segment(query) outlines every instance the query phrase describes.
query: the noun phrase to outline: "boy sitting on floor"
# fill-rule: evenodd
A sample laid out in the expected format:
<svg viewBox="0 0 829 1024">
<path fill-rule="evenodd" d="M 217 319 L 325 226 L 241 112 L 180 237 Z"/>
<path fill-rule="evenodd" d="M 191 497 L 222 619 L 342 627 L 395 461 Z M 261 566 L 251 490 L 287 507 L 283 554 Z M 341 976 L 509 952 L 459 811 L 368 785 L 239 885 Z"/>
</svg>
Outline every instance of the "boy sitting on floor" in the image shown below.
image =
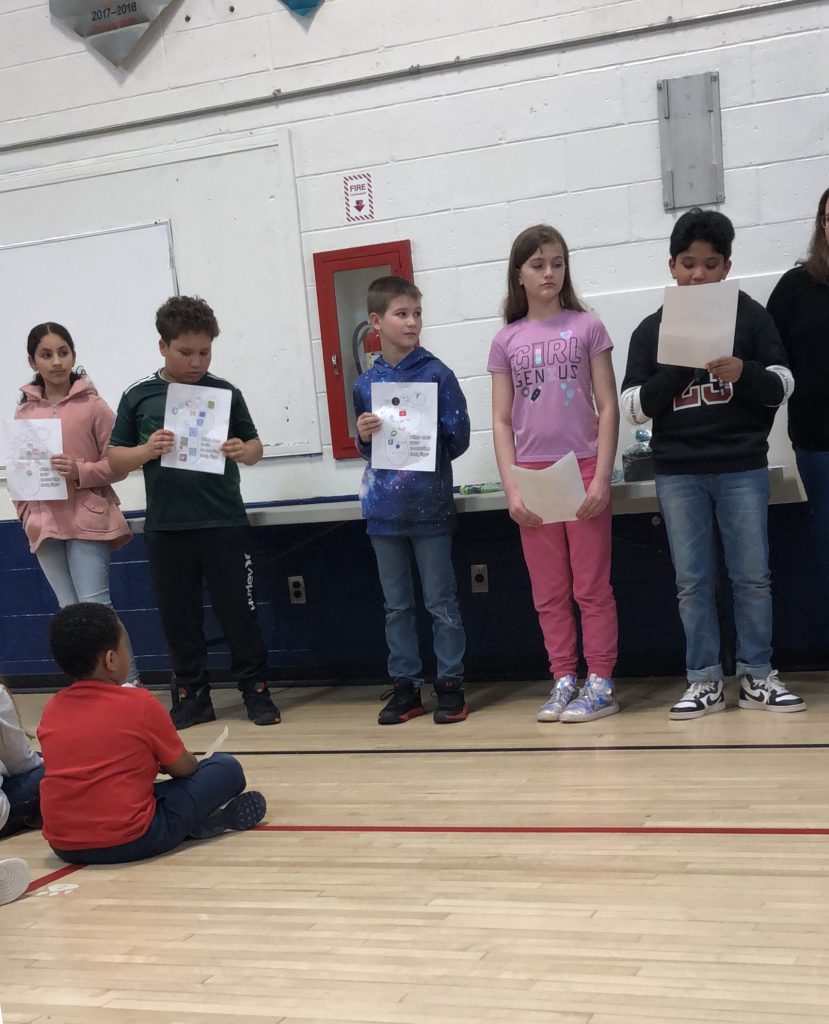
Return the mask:
<svg viewBox="0 0 829 1024">
<path fill-rule="evenodd" d="M 265 815 L 266 801 L 260 792 L 243 792 L 246 784 L 241 764 L 229 754 L 217 753 L 201 762 L 185 748 L 163 705 L 145 689 L 120 687 L 129 670 L 130 658 L 125 630 L 112 609 L 100 604 L 80 603 L 62 608 L 52 619 L 49 642 L 57 665 L 72 679 L 72 685 L 53 696 L 45 707 L 38 733 L 47 770 L 40 789 L 44 836 L 60 859 L 71 863 L 106 864 L 140 860 L 170 851 L 188 838 L 208 839 L 228 829 L 252 829 Z M 172 777 L 170 781 L 154 782 L 159 771 Z"/>
</svg>

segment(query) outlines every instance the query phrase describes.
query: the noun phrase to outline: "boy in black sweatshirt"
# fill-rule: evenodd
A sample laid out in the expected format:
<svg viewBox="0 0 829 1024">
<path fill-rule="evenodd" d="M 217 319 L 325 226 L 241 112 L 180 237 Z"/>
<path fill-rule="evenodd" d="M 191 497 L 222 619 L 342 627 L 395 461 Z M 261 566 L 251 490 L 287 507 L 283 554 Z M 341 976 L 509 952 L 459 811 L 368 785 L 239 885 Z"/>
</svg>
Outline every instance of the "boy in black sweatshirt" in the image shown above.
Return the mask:
<svg viewBox="0 0 829 1024">
<path fill-rule="evenodd" d="M 777 407 L 785 403 L 794 387 L 777 330 L 762 306 L 740 291 L 733 354 L 718 358 L 699 370 L 657 363 L 657 348 L 662 309 L 647 317 L 632 335 L 622 393 L 622 412 L 631 423 L 640 424 L 652 418 L 656 489 L 675 567 L 680 613 L 686 639 L 687 690 L 669 713 L 676 720 L 696 718 L 725 709 L 715 591 L 716 571 L 715 521 L 718 526 L 733 592 L 741 708 L 781 712 L 805 711 L 805 701 L 784 688 L 771 664 L 772 601 L 768 563 L 767 510 L 769 491 L 767 463 L 768 437 Z M 694 207 L 679 218 L 670 237 L 670 271 L 679 286 L 723 282 L 729 272 L 734 229 L 727 216 Z"/>
</svg>

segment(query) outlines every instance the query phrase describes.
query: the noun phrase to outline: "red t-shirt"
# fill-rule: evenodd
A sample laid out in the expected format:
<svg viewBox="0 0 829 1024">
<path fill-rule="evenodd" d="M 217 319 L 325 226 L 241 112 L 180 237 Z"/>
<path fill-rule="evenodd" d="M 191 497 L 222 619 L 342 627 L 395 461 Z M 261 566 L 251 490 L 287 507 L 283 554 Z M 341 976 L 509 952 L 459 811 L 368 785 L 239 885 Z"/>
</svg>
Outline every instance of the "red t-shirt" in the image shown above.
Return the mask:
<svg viewBox="0 0 829 1024">
<path fill-rule="evenodd" d="M 37 733 L 42 747 L 46 774 L 39 788 L 44 838 L 58 850 L 104 848 L 127 843 L 142 836 L 149 827 L 155 812 L 153 784 L 161 765 L 171 765 L 185 748 L 163 705 L 146 690 L 93 681 L 79 681 L 53 696 L 45 707 Z"/>
</svg>

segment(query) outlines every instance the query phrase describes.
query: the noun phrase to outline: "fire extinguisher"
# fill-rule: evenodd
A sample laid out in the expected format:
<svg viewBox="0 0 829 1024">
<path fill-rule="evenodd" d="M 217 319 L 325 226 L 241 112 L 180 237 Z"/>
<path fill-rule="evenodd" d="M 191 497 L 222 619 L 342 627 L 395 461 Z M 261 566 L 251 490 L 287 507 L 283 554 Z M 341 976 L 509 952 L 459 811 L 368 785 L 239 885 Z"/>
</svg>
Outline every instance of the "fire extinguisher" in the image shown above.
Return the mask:
<svg viewBox="0 0 829 1024">
<path fill-rule="evenodd" d="M 352 339 L 352 346 L 354 361 L 358 375 L 372 367 L 377 357 L 381 352 L 381 345 L 379 333 L 371 329 L 369 321 L 362 321 L 355 330 Z"/>
</svg>

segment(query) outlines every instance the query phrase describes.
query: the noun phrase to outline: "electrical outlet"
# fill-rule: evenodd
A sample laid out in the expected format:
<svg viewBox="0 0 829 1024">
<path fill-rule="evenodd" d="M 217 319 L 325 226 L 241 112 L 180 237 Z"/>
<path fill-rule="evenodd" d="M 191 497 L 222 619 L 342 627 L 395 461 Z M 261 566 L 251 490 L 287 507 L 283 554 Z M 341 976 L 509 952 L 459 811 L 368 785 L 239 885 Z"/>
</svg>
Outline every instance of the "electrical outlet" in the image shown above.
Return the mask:
<svg viewBox="0 0 829 1024">
<path fill-rule="evenodd" d="M 471 574 L 471 589 L 473 593 L 487 593 L 489 590 L 488 575 L 488 568 L 486 564 L 478 564 L 470 566 Z"/>
<path fill-rule="evenodd" d="M 290 603 L 295 604 L 306 604 L 306 594 L 304 580 L 303 576 L 289 576 L 288 580 Z"/>
</svg>

